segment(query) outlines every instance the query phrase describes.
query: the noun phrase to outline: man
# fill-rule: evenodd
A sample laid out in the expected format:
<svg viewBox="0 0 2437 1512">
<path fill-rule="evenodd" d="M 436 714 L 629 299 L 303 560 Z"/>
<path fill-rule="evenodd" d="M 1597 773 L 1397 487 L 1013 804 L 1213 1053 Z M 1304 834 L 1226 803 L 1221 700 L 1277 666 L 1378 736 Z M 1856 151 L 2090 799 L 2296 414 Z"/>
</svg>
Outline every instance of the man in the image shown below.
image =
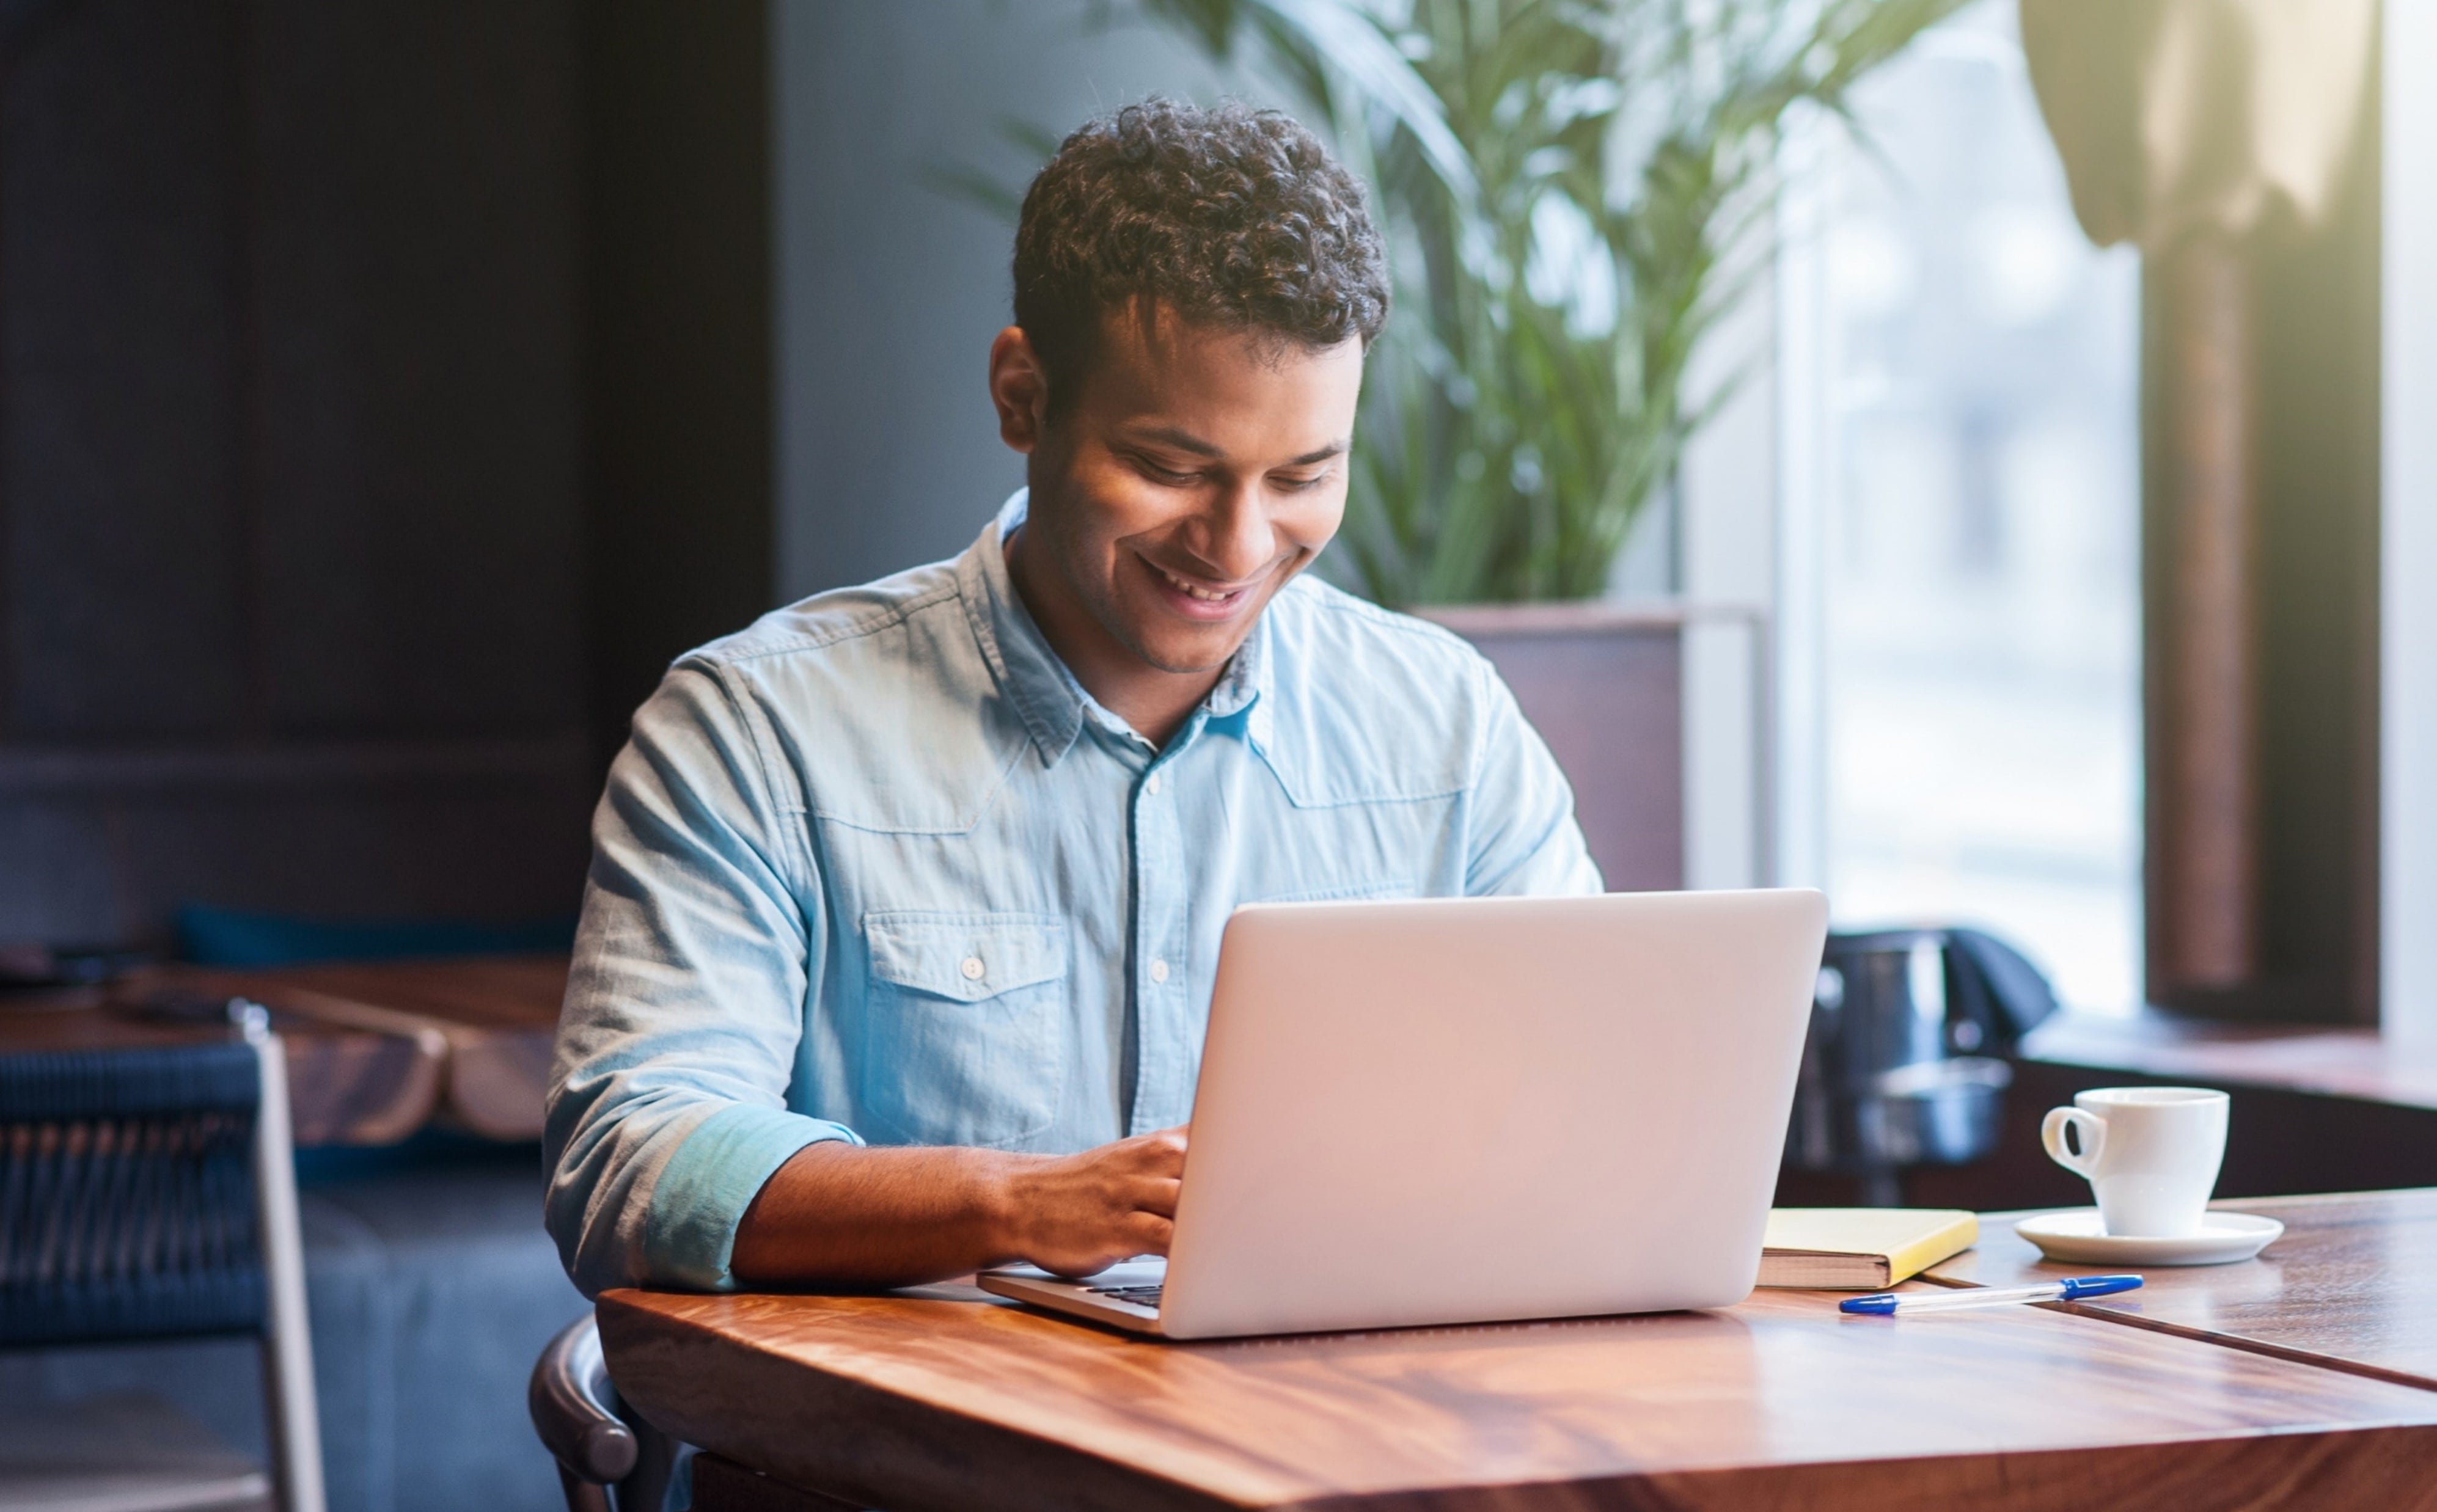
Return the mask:
<svg viewBox="0 0 2437 1512">
<path fill-rule="evenodd" d="M 1020 1259 L 1070 1274 L 1166 1247 L 1221 926 L 1239 901 L 1598 891 L 1563 778 L 1485 661 L 1449 634 L 1354 600 L 1304 575 L 1340 525 L 1364 354 L 1387 315 L 1385 258 L 1358 187 L 1308 132 L 1281 114 L 1150 102 L 1089 124 L 1070 137 L 1026 195 L 1014 254 L 1015 321 L 991 345 L 989 380 L 1004 440 L 1027 458 L 1027 482 L 962 557 L 802 602 L 679 660 L 637 717 L 595 818 L 596 849 L 550 1092 L 550 1225 L 580 1286 L 915 1281 Z"/>
</svg>

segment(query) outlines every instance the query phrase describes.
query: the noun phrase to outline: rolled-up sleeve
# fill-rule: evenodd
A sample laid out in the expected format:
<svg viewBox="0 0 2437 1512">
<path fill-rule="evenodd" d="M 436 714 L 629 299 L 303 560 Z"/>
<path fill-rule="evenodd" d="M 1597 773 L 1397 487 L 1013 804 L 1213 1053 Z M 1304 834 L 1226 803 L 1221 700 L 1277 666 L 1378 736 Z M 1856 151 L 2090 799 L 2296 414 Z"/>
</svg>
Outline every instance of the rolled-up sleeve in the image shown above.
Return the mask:
<svg viewBox="0 0 2437 1512">
<path fill-rule="evenodd" d="M 762 1186 L 798 1149 L 823 1139 L 857 1140 L 850 1128 L 789 1110 L 787 1094 L 803 1023 L 807 985 L 822 969 L 820 882 L 804 847 L 788 843 L 802 806 L 781 802 L 752 708 L 712 662 L 682 662 L 635 717 L 632 737 L 614 763 L 594 820 L 594 853 L 548 1093 L 545 1149 L 551 1171 L 545 1219 L 572 1278 L 587 1295 L 628 1283 L 728 1289 L 735 1229 Z"/>
<path fill-rule="evenodd" d="M 1543 740 L 1521 713 L 1511 691 L 1485 660 L 1475 661 L 1482 715 L 1467 796 L 1468 840 L 1465 886 L 1467 895 L 1566 895 L 1600 893 L 1604 886 L 1576 821 L 1570 787 Z"/>
</svg>

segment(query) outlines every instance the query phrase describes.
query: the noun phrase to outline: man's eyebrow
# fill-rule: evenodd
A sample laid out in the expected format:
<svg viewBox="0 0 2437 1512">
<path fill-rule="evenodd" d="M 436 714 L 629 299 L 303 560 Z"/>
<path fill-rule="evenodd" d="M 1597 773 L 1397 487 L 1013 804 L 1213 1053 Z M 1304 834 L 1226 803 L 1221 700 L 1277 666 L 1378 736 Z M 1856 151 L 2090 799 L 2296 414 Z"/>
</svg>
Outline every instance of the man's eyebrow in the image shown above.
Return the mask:
<svg viewBox="0 0 2437 1512">
<path fill-rule="evenodd" d="M 1345 453 L 1350 448 L 1346 440 L 1338 440 L 1317 449 L 1289 460 L 1284 466 L 1304 466 L 1324 461 Z"/>
<path fill-rule="evenodd" d="M 1143 428 L 1132 433 L 1135 439 L 1163 445 L 1200 456 L 1217 458 L 1222 455 L 1218 447 L 1181 428 L 1158 426 Z"/>
<path fill-rule="evenodd" d="M 1186 430 L 1174 427 L 1159 426 L 1145 428 L 1132 433 L 1135 439 L 1200 456 L 1216 459 L 1222 455 L 1219 448 Z M 1341 439 L 1280 463 L 1284 466 L 1305 466 L 1327 461 L 1349 450 L 1349 442 Z"/>
</svg>

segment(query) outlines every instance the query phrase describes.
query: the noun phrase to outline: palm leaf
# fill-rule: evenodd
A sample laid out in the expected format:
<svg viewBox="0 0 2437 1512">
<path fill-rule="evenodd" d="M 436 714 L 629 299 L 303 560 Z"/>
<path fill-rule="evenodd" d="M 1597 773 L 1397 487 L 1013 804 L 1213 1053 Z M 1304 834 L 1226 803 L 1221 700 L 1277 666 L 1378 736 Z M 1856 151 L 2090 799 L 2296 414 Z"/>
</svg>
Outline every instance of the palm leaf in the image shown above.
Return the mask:
<svg viewBox="0 0 2437 1512">
<path fill-rule="evenodd" d="M 1799 101 L 1844 114 L 1852 87 L 1964 0 L 1101 0 L 1104 11 L 1129 3 L 1222 61 L 1254 48 L 1370 183 L 1396 269 L 1397 307 L 1371 359 L 1341 549 L 1327 570 L 1389 604 L 1597 596 L 1640 513 L 1668 493 L 1686 443 L 1748 375 L 1738 368 L 1699 394 L 1687 391 L 1694 353 L 1766 269 L 1769 170 L 1778 123 Z M 1021 199 L 967 169 L 935 173 L 940 188 L 1010 215 Z M 1549 241 L 1566 224 L 1576 246 Z"/>
</svg>

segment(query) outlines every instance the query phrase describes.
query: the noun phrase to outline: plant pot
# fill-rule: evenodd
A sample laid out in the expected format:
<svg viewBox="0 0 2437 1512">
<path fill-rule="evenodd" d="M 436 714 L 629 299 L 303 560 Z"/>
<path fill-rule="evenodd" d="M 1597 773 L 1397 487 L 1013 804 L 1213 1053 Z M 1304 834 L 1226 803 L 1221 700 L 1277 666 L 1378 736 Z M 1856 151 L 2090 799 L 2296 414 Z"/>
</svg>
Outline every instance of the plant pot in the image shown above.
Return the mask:
<svg viewBox="0 0 2437 1512">
<path fill-rule="evenodd" d="M 1592 603 L 1556 603 L 1429 608 L 1416 613 L 1468 639 L 1488 657 L 1513 690 L 1523 713 L 1543 738 L 1574 790 L 1577 820 L 1610 891 L 1671 890 L 1685 885 L 1682 669 L 1684 616 L 1674 609 Z"/>
</svg>

